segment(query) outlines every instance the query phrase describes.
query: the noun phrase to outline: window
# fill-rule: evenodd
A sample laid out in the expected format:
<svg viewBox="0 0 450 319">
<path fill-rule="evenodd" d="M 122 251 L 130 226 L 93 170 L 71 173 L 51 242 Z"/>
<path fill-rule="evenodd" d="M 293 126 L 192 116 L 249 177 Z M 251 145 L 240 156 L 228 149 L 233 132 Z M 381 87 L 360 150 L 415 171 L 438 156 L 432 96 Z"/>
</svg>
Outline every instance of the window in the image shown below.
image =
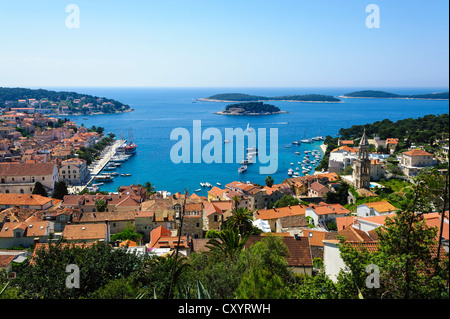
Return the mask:
<svg viewBox="0 0 450 319">
<path fill-rule="evenodd" d="M 42 180 L 45 180 L 45 177 L 42 177 Z"/>
<path fill-rule="evenodd" d="M 62 174 L 65 174 L 65 170 L 64 171 L 63 169 Z"/>
<path fill-rule="evenodd" d="M 73 170 L 74 175 L 76 172 L 76 170 Z"/>
<path fill-rule="evenodd" d="M 214 222 L 217 222 L 218 220 L 218 216 L 216 215 L 214 215 Z"/>
<path fill-rule="evenodd" d="M 200 223 L 196 223 L 196 227 L 200 227 Z"/>
<path fill-rule="evenodd" d="M 23 194 L 24 194 L 24 190 L 22 189 L 20 189 L 20 193 Z"/>
</svg>

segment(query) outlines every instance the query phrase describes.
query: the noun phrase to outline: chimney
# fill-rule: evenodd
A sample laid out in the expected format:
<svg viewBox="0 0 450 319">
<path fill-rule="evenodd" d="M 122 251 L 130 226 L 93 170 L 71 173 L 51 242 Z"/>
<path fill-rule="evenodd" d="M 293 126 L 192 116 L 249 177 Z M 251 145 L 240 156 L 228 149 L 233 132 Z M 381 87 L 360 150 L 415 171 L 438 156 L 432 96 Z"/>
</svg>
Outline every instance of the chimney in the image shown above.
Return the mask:
<svg viewBox="0 0 450 319">
<path fill-rule="evenodd" d="M 106 239 L 109 244 L 110 238 L 110 230 L 109 223 L 108 219 L 105 219 L 106 227 Z"/>
</svg>

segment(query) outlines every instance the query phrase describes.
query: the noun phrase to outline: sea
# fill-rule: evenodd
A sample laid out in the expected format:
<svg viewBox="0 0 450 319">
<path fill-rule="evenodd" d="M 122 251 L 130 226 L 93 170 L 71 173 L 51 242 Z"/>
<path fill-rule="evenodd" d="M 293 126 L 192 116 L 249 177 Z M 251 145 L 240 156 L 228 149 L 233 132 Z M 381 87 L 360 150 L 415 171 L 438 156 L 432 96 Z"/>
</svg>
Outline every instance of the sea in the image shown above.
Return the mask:
<svg viewBox="0 0 450 319">
<path fill-rule="evenodd" d="M 372 99 L 342 98 L 343 103 L 318 103 L 275 101 L 266 102 L 276 106 L 287 113 L 259 116 L 235 116 L 219 115 L 215 113 L 224 109 L 230 103 L 195 101 L 198 99 L 221 93 L 242 93 L 264 96 L 275 96 L 305 94 L 325 94 L 337 97 L 346 93 L 368 89 L 359 87 L 297 88 L 212 87 L 208 88 L 157 88 L 49 87 L 45 89 L 60 91 L 71 91 L 114 99 L 130 106 L 135 111 L 126 113 L 79 116 L 65 116 L 79 125 L 103 127 L 106 133 L 113 132 L 117 138 L 131 139 L 138 145 L 136 153 L 116 171 L 121 174 L 126 173 L 132 176 L 116 176 L 113 181 L 100 187 L 102 191 L 115 192 L 121 186 L 150 182 L 157 191 L 196 193 L 200 196 L 206 196 L 209 187 L 201 187 L 200 183 L 208 182 L 213 186 L 223 187 L 233 181 L 251 182 L 264 185 L 266 177 L 270 174 L 276 184 L 288 178 L 288 168 L 299 169 L 299 176 L 304 175 L 298 163 L 302 161 L 306 151 L 320 150 L 321 140 L 310 144 L 293 145 L 293 141 L 316 136 L 338 136 L 339 129 L 388 119 L 395 121 L 407 118 L 416 118 L 429 114 L 441 114 L 449 112 L 449 101 L 401 99 Z M 236 147 L 239 141 L 232 141 L 233 161 L 225 160 L 226 146 L 224 142 L 226 129 L 241 129 L 245 131 L 248 127 L 253 128 L 257 138 L 264 141 L 259 129 L 266 129 L 266 141 L 265 160 L 259 160 L 259 154 L 254 164 L 248 165 L 247 172 L 239 173 L 240 161 L 235 155 L 240 154 Z M 401 94 L 416 94 L 448 91 L 448 88 L 377 88 L 372 89 Z M 222 159 L 217 158 L 212 162 L 199 154 L 215 144 L 213 154 L 222 152 Z M 194 122 L 203 134 L 208 129 L 221 134 L 202 140 L 194 132 Z M 174 133 L 182 131 L 190 134 L 183 136 L 184 149 L 174 152 L 182 139 Z M 178 162 L 174 153 L 186 155 L 187 162 Z M 273 170 L 268 173 L 262 169 L 270 165 Z M 220 143 L 212 143 L 213 139 L 221 137 Z M 317 162 L 309 173 L 313 174 Z M 267 163 L 267 156 L 272 161 Z"/>
</svg>

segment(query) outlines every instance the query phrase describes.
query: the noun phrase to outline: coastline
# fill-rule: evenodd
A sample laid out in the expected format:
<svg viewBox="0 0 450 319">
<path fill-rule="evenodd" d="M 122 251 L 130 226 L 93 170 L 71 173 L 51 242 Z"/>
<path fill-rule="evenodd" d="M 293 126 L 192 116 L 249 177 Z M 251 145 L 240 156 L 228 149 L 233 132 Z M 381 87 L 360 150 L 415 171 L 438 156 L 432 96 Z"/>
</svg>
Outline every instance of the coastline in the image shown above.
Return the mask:
<svg viewBox="0 0 450 319">
<path fill-rule="evenodd" d="M 343 101 L 320 101 L 300 100 L 267 100 L 247 101 L 240 101 L 224 100 L 220 100 L 204 98 L 200 98 L 196 100 L 198 101 L 209 102 L 216 102 L 235 103 L 255 102 L 274 102 L 278 101 L 289 102 L 295 102 L 314 103 L 343 103 Z"/>
<path fill-rule="evenodd" d="M 242 113 L 230 112 L 230 113 L 222 111 L 218 111 L 220 112 L 215 112 L 214 114 L 222 115 L 241 116 L 259 116 L 268 115 L 283 114 L 288 113 L 290 112 L 284 111 L 275 112 L 265 113 Z"/>
<path fill-rule="evenodd" d="M 49 117 L 56 116 L 84 116 L 101 115 L 105 115 L 109 114 L 113 115 L 114 114 L 118 114 L 127 113 L 135 111 L 133 108 L 123 111 L 117 111 L 113 113 L 97 112 L 88 114 L 78 113 L 73 113 L 69 114 L 61 113 L 57 114 L 57 113 L 44 114 L 44 115 Z"/>
<path fill-rule="evenodd" d="M 441 99 L 423 98 L 419 98 L 401 97 L 354 97 L 342 95 L 343 96 L 338 96 L 339 98 L 356 99 L 395 99 L 414 100 L 427 100 L 444 101 L 449 101 L 449 99 Z"/>
</svg>

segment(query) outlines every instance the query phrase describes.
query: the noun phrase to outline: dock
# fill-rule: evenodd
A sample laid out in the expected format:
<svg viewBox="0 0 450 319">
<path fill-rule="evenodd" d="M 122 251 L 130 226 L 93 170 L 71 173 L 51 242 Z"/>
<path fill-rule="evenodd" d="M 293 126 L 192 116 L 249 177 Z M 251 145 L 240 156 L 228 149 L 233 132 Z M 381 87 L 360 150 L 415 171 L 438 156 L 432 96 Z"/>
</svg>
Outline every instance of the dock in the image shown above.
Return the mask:
<svg viewBox="0 0 450 319">
<path fill-rule="evenodd" d="M 116 149 L 126 143 L 126 140 L 116 140 L 113 144 L 105 148 L 102 153 L 99 160 L 94 161 L 92 164 L 88 166 L 89 174 L 88 181 L 85 185 L 80 185 L 68 188 L 69 194 L 76 194 L 88 186 L 93 182 L 95 177 L 99 174 L 108 163 L 111 159 L 116 153 Z"/>
</svg>

